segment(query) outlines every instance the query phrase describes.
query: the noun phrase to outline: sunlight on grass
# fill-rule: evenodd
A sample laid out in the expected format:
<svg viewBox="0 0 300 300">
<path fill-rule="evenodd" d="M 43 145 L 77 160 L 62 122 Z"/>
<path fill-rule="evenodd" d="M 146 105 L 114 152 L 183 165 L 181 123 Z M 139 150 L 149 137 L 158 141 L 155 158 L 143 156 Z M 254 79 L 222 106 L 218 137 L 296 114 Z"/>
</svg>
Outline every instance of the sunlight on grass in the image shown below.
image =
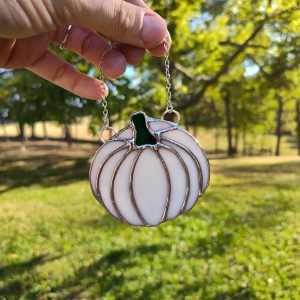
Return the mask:
<svg viewBox="0 0 300 300">
<path fill-rule="evenodd" d="M 1 164 L 0 170 L 1 184 L 6 187 L 0 191 L 0 299 L 70 299 L 263 299 L 299 299 L 300 276 L 298 271 L 300 267 L 300 159 L 296 157 L 268 158 L 259 157 L 212 160 L 212 181 L 207 193 L 190 212 L 157 228 L 134 228 L 118 222 L 108 215 L 104 209 L 94 201 L 87 180 L 90 155 L 95 151 L 92 146 L 77 146 L 72 149 L 62 146 L 46 148 L 32 146 L 31 150 L 14 158 L 13 154 L 0 152 Z"/>
</svg>

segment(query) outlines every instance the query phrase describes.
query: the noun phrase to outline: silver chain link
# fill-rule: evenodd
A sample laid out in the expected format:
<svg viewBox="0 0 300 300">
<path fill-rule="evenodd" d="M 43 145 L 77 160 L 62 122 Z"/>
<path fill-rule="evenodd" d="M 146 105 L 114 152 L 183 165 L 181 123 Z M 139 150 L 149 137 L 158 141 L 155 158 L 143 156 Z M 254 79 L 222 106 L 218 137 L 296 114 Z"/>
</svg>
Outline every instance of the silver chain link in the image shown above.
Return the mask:
<svg viewBox="0 0 300 300">
<path fill-rule="evenodd" d="M 172 86 L 171 82 L 170 69 L 169 54 L 167 38 L 165 38 L 163 43 L 165 52 L 164 51 L 165 65 L 166 84 L 167 100 L 166 112 L 167 111 L 173 111 L 172 98 L 172 91 L 171 93 Z"/>
<path fill-rule="evenodd" d="M 105 87 L 103 69 L 103 61 L 106 55 L 113 49 L 118 47 L 120 43 L 116 42 L 112 42 L 109 47 L 105 50 L 100 59 L 99 66 L 99 72 L 100 70 L 99 78 L 101 82 L 101 96 L 102 94 L 101 102 L 103 109 L 103 117 L 104 129 L 110 128 L 109 127 L 109 112 L 107 107 L 107 103 L 105 95 Z M 166 112 L 172 112 L 174 109 L 172 103 L 172 92 L 171 90 L 172 88 L 170 71 L 170 67 L 168 43 L 167 38 L 165 38 L 163 43 L 164 49 L 165 66 L 166 84 L 167 99 Z"/>
<path fill-rule="evenodd" d="M 110 46 L 105 50 L 101 56 L 99 64 L 99 73 L 100 71 L 99 78 L 100 82 L 101 80 L 101 85 L 100 89 L 102 97 L 100 100 L 103 108 L 103 117 L 104 129 L 108 129 L 110 127 L 109 122 L 109 112 L 107 107 L 107 103 L 105 95 L 105 87 L 103 69 L 103 62 L 106 55 L 113 49 L 118 47 L 119 43 L 117 42 L 111 42 Z"/>
</svg>

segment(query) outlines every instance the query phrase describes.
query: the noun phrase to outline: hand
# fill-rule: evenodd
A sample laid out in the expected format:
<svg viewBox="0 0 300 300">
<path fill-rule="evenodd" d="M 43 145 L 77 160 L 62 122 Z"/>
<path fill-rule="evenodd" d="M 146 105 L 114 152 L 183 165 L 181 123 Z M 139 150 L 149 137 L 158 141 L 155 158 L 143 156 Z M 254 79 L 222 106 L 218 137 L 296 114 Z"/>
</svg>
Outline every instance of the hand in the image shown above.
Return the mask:
<svg viewBox="0 0 300 300">
<path fill-rule="evenodd" d="M 103 74 L 110 78 L 116 78 L 125 72 L 126 64 L 135 65 L 143 60 L 146 48 L 155 56 L 162 56 L 164 52 L 163 41 L 167 35 L 169 45 L 171 40 L 164 20 L 157 14 L 148 8 L 142 0 L 29 0 L 20 0 L 14 1 L 0 0 L 0 68 L 17 68 L 24 67 L 59 86 L 81 97 L 91 99 L 101 99 L 100 81 L 79 72 L 71 65 L 48 50 L 49 43 L 61 43 L 67 31 L 67 24 L 73 24 L 65 47 L 77 53 L 92 63 L 98 65 L 102 54 L 109 45 L 96 33 L 98 32 L 121 44 L 118 48 L 110 51 L 105 57 L 103 63 Z M 107 87 L 105 92 L 107 96 Z"/>
</svg>

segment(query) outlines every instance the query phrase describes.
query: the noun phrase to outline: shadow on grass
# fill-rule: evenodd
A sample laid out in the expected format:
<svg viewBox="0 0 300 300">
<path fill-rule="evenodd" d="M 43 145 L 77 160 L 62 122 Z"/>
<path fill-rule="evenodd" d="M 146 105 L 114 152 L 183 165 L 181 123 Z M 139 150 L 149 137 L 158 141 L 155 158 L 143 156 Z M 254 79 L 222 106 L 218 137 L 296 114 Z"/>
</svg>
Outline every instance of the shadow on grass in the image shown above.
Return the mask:
<svg viewBox="0 0 300 300">
<path fill-rule="evenodd" d="M 72 278 L 67 279 L 59 286 L 53 288 L 51 292 L 57 294 L 56 299 L 78 299 L 79 295 L 91 287 L 93 288 L 93 295 L 97 295 L 99 299 L 109 291 L 117 295 L 121 287 L 127 284 L 124 275 L 124 270 L 132 268 L 138 265 L 138 258 L 142 255 L 157 255 L 158 252 L 162 250 L 168 250 L 170 246 L 162 244 L 158 245 L 154 244 L 155 245 L 144 245 L 133 248 L 120 249 L 114 250 L 110 252 L 100 259 L 93 262 L 88 266 L 84 266 L 78 269 Z M 150 293 L 153 288 L 158 288 L 158 284 L 156 283 L 152 286 L 142 286 L 142 279 L 141 282 L 141 286 L 139 286 L 139 290 L 143 290 L 143 295 Z M 133 294 L 130 293 L 126 293 L 119 296 L 118 299 L 133 299 Z M 141 297 L 140 299 L 145 299 L 145 297 Z"/>
<path fill-rule="evenodd" d="M 101 299 L 106 296 L 113 295 L 115 299 L 125 300 L 129 299 L 133 300 L 154 299 L 152 295 L 159 295 L 160 291 L 166 284 L 163 279 L 163 275 L 160 270 L 150 282 L 142 277 L 147 275 L 140 271 L 149 266 L 144 263 L 156 259 L 162 264 L 166 263 L 166 268 L 170 267 L 180 273 L 180 269 L 185 266 L 179 258 L 168 261 L 168 254 L 171 250 L 174 239 L 169 237 L 163 244 L 142 245 L 135 247 L 131 247 L 114 250 L 106 254 L 102 258 L 91 263 L 87 266 L 83 266 L 78 269 L 71 278 L 68 278 L 59 285 L 51 289 L 51 293 L 55 299 Z M 184 257 L 188 257 L 192 259 L 203 259 L 207 261 L 216 256 L 223 256 L 228 249 L 232 241 L 233 235 L 221 232 L 216 237 L 208 236 L 205 238 L 195 238 L 191 245 L 187 239 L 189 245 L 185 250 Z M 204 296 L 209 282 L 204 279 L 208 277 L 200 270 L 199 277 L 195 277 L 197 282 L 193 288 L 188 286 L 181 278 L 181 284 L 182 290 L 172 291 L 173 297 L 176 293 L 176 299 L 181 299 L 185 295 L 191 295 L 194 290 L 200 291 Z M 139 270 L 136 275 L 133 270 Z M 165 269 L 167 273 L 172 271 Z M 156 272 L 155 269 L 150 272 Z"/>
<path fill-rule="evenodd" d="M 240 174 L 251 174 L 255 173 L 260 174 L 272 174 L 276 175 L 281 174 L 299 174 L 300 176 L 300 161 L 294 161 L 292 162 L 286 162 L 270 164 L 254 164 L 242 166 L 240 165 L 232 166 L 228 166 L 218 167 L 217 170 L 223 174 L 228 175 L 232 175 L 234 178 L 237 173 Z"/>
<path fill-rule="evenodd" d="M 57 155 L 49 155 L 45 157 L 41 156 L 31 156 L 27 158 L 10 160 L 0 160 L 0 177 L 1 179 L 0 194 L 16 188 L 27 187 L 35 184 L 47 187 L 63 185 L 82 180 L 88 180 L 89 164 L 89 157 L 73 157 Z"/>
<path fill-rule="evenodd" d="M 218 186 L 223 187 L 238 187 L 242 189 L 240 190 L 254 188 L 252 189 L 270 188 L 278 190 L 285 190 L 296 189 L 299 187 L 300 175 L 300 161 L 296 161 L 292 162 L 286 162 L 273 164 L 269 165 L 229 166 L 216 167 L 216 172 L 220 173 L 227 178 L 238 179 L 233 182 L 221 181 L 214 183 Z"/>
<path fill-rule="evenodd" d="M 8 265 L 0 267 L 0 282 L 5 279 L 6 284 L 0 288 L 0 298 L 4 296 L 4 299 L 13 297 L 13 299 L 19 299 L 20 296 L 26 294 L 26 292 L 30 290 L 35 284 L 31 277 L 35 267 L 39 266 L 51 261 L 58 259 L 60 256 L 39 255 L 27 261 L 22 262 Z"/>
<path fill-rule="evenodd" d="M 78 223 L 80 223 L 80 226 L 87 226 L 92 228 L 95 230 L 101 229 L 102 230 L 110 230 L 120 224 L 124 224 L 123 222 L 115 218 L 109 214 L 106 210 L 101 204 L 97 202 L 96 205 L 99 205 L 98 209 L 103 211 L 103 215 L 100 216 L 102 217 L 97 217 L 91 218 L 87 220 L 82 220 L 84 221 Z"/>
<path fill-rule="evenodd" d="M 198 298 L 194 298 L 196 299 L 209 300 L 223 300 L 227 299 L 230 300 L 232 299 L 237 300 L 256 299 L 251 287 L 249 287 L 233 289 L 229 291 L 220 292 L 216 292 L 216 294 L 212 296 L 208 294 L 207 287 L 208 282 L 205 281 L 203 285 L 202 286 L 197 283 L 193 284 L 188 284 L 178 291 L 179 300 L 180 299 L 184 299 L 190 295 L 193 294 L 199 294 Z M 210 269 L 208 269 L 206 274 L 206 278 L 210 276 Z"/>
<path fill-rule="evenodd" d="M 198 299 L 213 300 L 224 300 L 228 299 L 233 300 L 231 299 L 237 300 L 256 299 L 255 294 L 250 287 L 245 287 L 247 288 L 238 288 L 230 291 L 224 292 L 217 292 L 216 295 L 212 296 L 207 295 L 205 291 L 201 291 L 200 293 L 201 297 Z M 188 286 L 179 294 L 183 296 L 187 295 L 188 296 L 189 294 L 184 292 L 184 290 L 188 290 L 190 291 L 194 289 L 195 292 L 198 291 L 198 285 L 195 286 L 191 285 L 193 286 Z"/>
</svg>

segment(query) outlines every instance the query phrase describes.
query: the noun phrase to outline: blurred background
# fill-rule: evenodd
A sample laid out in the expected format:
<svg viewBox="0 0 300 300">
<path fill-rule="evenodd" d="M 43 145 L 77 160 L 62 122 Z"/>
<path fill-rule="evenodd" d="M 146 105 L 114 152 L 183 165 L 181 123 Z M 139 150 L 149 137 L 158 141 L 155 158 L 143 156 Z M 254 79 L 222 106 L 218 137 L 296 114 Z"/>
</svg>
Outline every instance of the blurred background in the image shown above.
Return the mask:
<svg viewBox="0 0 300 300">
<path fill-rule="evenodd" d="M 93 198 L 88 182 L 88 172 L 91 158 L 100 144 L 98 135 L 102 124 L 101 103 L 79 98 L 24 70 L 0 70 L 0 299 L 300 299 L 300 29 L 300 2 L 295 0 L 215 0 L 199 1 L 168 0 L 146 2 L 166 19 L 173 41 L 170 55 L 174 106 L 182 115 L 181 125 L 197 137 L 210 158 L 212 170 L 211 186 L 191 212 L 156 228 L 133 228 L 115 221 Z M 152 117 L 160 117 L 166 106 L 164 60 L 147 55 L 143 64 L 134 68 L 129 66 L 124 76 L 108 83 L 110 90 L 108 102 L 112 123 L 117 129 L 127 125 L 131 112 L 142 110 Z M 82 71 L 92 76 L 98 76 L 98 70 L 76 55 L 53 45 L 52 49 Z"/>
</svg>

